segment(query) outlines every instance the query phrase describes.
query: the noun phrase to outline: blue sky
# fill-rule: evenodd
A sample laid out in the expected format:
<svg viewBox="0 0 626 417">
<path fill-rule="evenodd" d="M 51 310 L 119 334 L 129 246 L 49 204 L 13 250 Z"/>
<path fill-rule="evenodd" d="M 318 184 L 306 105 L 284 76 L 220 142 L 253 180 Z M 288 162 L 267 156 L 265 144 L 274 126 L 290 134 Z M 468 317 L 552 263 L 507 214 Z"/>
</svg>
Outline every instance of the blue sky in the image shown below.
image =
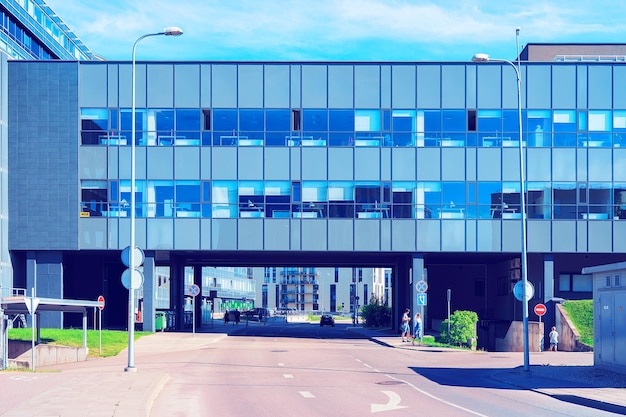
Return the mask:
<svg viewBox="0 0 626 417">
<path fill-rule="evenodd" d="M 520 26 L 520 49 L 527 43 L 626 43 L 626 2 L 611 0 L 525 0 L 473 0 L 188 0 L 44 0 L 94 53 L 111 60 L 130 60 L 134 41 L 143 34 L 157 32 L 168 26 L 179 26 L 186 32 L 181 38 L 158 37 L 145 39 L 137 50 L 137 60 L 366 61 L 467 61 L 477 52 L 489 53 L 494 58 L 514 59 L 516 55 L 515 42 L 515 29 Z"/>
</svg>

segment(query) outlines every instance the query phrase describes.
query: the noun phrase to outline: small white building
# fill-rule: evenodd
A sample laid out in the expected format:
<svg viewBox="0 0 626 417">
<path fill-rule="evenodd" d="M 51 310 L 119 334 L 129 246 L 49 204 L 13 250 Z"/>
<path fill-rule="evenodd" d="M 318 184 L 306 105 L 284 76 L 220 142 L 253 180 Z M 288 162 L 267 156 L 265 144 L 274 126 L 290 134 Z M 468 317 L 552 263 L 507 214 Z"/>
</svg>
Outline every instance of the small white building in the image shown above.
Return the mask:
<svg viewBox="0 0 626 417">
<path fill-rule="evenodd" d="M 626 348 L 626 262 L 610 264 L 583 268 L 582 274 L 593 274 L 594 336 L 594 366 L 626 374 L 626 356 L 624 352 Z"/>
</svg>

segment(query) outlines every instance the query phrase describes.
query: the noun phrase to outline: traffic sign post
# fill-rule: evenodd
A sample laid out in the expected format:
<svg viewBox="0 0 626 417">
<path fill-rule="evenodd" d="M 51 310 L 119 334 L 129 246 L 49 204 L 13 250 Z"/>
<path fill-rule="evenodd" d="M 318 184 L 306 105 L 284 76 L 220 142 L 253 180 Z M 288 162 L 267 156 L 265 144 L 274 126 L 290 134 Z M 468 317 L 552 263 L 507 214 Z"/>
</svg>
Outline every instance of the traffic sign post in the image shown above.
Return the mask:
<svg viewBox="0 0 626 417">
<path fill-rule="evenodd" d="M 547 310 L 547 308 L 544 304 L 540 303 L 534 307 L 534 311 L 535 313 L 539 318 L 540 327 L 541 329 L 542 316 L 546 314 Z M 543 351 L 544 343 L 543 331 L 541 334 L 539 346 L 540 352 Z"/>
<path fill-rule="evenodd" d="M 192 296 L 192 334 L 195 335 L 195 302 L 196 298 L 200 293 L 200 287 L 196 284 L 191 284 L 188 288 L 187 294 Z"/>
<path fill-rule="evenodd" d="M 534 312 L 539 318 L 541 322 L 541 317 L 545 315 L 547 311 L 547 309 L 545 305 L 540 303 L 534 307 Z"/>
<path fill-rule="evenodd" d="M 98 322 L 99 322 L 98 326 L 99 332 L 99 352 L 101 355 L 102 351 L 101 344 L 102 335 L 101 330 L 102 332 L 101 326 L 102 328 L 102 317 L 101 319 L 102 314 L 102 310 L 103 310 L 105 305 L 105 301 L 104 296 L 100 295 L 97 300 L 97 301 L 102 304 L 98 307 L 99 311 L 99 318 Z"/>
</svg>

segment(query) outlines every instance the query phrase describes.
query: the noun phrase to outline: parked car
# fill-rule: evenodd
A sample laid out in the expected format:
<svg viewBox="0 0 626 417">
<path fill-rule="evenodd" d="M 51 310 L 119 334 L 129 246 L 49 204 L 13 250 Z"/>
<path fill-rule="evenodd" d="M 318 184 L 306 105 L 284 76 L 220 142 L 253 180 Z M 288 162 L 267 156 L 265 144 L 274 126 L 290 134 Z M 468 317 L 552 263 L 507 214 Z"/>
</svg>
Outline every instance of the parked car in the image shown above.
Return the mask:
<svg viewBox="0 0 626 417">
<path fill-rule="evenodd" d="M 258 307 L 250 310 L 244 311 L 242 314 L 247 318 L 250 320 L 262 320 L 270 316 L 270 311 L 266 308 L 258 308 Z"/>
<path fill-rule="evenodd" d="M 276 309 L 276 314 L 283 315 L 295 314 L 296 310 L 295 308 L 282 307 L 280 307 Z"/>
<path fill-rule="evenodd" d="M 320 326 L 329 325 L 333 326 L 335 325 L 335 321 L 332 315 L 328 314 L 323 314 L 321 317 L 320 322 Z"/>
</svg>

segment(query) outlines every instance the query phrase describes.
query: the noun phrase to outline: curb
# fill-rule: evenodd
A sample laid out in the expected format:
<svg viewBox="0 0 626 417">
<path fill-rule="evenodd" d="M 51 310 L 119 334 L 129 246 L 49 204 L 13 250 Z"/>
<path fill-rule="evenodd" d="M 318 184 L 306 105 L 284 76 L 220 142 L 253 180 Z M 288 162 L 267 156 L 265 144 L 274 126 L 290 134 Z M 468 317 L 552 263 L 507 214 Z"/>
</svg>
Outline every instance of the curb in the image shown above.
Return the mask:
<svg viewBox="0 0 626 417">
<path fill-rule="evenodd" d="M 150 417 L 152 409 L 157 398 L 170 378 L 169 374 L 164 374 L 157 380 L 147 389 L 148 393 L 146 401 L 146 405 L 144 409 L 145 411 L 145 417 Z"/>
</svg>

